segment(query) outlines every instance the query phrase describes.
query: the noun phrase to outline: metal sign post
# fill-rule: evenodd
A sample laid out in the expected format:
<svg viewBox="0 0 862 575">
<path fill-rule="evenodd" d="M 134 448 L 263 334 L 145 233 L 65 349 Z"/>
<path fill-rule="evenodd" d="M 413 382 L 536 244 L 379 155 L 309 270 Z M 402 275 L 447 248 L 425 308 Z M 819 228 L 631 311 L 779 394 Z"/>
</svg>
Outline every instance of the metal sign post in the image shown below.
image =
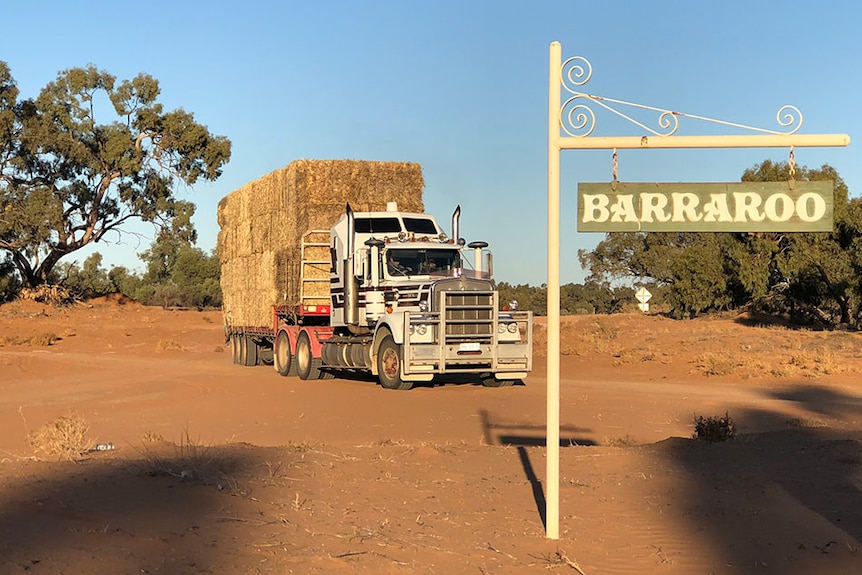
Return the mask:
<svg viewBox="0 0 862 575">
<path fill-rule="evenodd" d="M 593 71 L 589 61 L 582 57 L 572 57 L 563 62 L 560 42 L 551 42 L 549 53 L 548 166 L 548 254 L 547 299 L 548 337 L 547 344 L 546 519 L 546 536 L 550 539 L 559 539 L 560 380 L 560 156 L 563 149 L 608 149 L 705 148 L 788 148 L 792 153 L 793 147 L 842 147 L 849 145 L 850 139 L 846 134 L 807 135 L 796 134 L 802 123 L 802 115 L 795 107 L 786 106 L 779 110 L 777 118 L 779 124 L 785 131 L 768 130 L 584 93 L 578 89 L 590 80 Z M 602 108 L 631 122 L 649 135 L 619 137 L 590 137 L 596 124 L 596 117 L 591 106 Z M 758 133 L 741 135 L 675 136 L 681 119 L 703 121 Z M 623 111 L 630 109 L 658 114 L 657 128 L 651 128 Z M 696 225 L 690 231 L 711 231 Z M 564 89 L 568 93 L 566 102 L 561 102 Z M 614 231 L 595 228 L 593 231 Z"/>
</svg>

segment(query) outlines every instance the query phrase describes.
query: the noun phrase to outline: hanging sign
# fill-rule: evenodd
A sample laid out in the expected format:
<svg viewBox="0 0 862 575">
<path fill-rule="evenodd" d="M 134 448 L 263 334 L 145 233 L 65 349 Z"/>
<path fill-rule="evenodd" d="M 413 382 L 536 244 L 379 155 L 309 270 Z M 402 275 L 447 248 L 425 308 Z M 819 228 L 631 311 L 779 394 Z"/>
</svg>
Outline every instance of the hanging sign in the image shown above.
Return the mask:
<svg viewBox="0 0 862 575">
<path fill-rule="evenodd" d="M 578 232 L 614 232 L 633 231 L 656 232 L 829 232 L 833 230 L 833 181 L 796 182 L 686 183 L 579 183 L 578 188 Z"/>
</svg>

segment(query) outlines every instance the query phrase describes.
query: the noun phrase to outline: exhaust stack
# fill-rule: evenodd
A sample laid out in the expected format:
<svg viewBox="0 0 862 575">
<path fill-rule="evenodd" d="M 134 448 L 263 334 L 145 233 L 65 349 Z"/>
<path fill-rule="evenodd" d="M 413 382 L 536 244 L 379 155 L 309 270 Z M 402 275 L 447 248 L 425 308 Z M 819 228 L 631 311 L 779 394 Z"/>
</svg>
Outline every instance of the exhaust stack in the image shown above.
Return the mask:
<svg viewBox="0 0 862 575">
<path fill-rule="evenodd" d="M 358 324 L 358 287 L 354 273 L 355 229 L 355 219 L 353 211 L 348 203 L 346 206 L 347 226 L 346 251 L 345 257 L 343 261 L 344 307 L 344 322 L 349 326 L 354 326 Z"/>
<path fill-rule="evenodd" d="M 460 213 L 461 209 L 458 204 L 452 216 L 452 240 L 457 246 L 459 242 L 459 225 Z"/>
</svg>

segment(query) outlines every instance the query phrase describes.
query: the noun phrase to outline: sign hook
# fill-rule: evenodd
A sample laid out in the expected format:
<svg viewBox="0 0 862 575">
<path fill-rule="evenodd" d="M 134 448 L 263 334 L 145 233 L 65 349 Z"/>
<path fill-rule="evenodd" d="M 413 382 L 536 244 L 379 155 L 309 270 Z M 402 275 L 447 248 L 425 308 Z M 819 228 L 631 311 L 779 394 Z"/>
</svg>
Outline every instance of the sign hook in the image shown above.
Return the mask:
<svg viewBox="0 0 862 575">
<path fill-rule="evenodd" d="M 789 154 L 789 181 L 788 183 L 790 191 L 794 189 L 795 181 L 795 159 L 794 146 L 791 144 Z"/>
</svg>

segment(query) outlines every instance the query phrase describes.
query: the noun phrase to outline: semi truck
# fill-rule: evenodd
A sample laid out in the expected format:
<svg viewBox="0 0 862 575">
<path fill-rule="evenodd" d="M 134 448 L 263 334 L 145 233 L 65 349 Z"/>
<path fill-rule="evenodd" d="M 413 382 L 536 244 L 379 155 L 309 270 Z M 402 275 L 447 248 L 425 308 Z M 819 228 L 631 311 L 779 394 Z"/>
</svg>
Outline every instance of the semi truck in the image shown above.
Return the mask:
<svg viewBox="0 0 862 575">
<path fill-rule="evenodd" d="M 271 325 L 243 325 L 232 320 L 230 309 L 225 309 L 225 336 L 235 363 L 247 366 L 271 364 L 281 376 L 297 376 L 303 380 L 325 379 L 354 371 L 375 375 L 382 388 L 404 390 L 442 375 L 469 374 L 487 387 L 505 387 L 526 377 L 532 368 L 532 312 L 512 310 L 501 302 L 492 277 L 493 261 L 487 242 L 466 242 L 459 236 L 460 205 L 452 213 L 451 235 L 447 234 L 432 215 L 422 212 L 400 211 L 396 202 L 388 202 L 385 211 L 354 211 L 347 202 L 340 217 L 329 230 L 309 229 L 301 235 L 298 282 L 292 302 L 271 306 Z"/>
<path fill-rule="evenodd" d="M 492 275 L 492 257 L 485 242 L 466 243 L 460 236 L 460 206 L 453 212 L 451 234 L 446 233 L 422 203 L 424 180 L 421 166 L 415 163 L 350 160 L 297 160 L 248 184 L 222 198 L 218 210 L 219 232 L 218 243 L 226 340 L 233 353 L 233 362 L 246 366 L 272 365 L 280 375 L 320 380 L 353 373 L 373 374 L 386 389 L 409 389 L 418 382 L 427 382 L 439 375 L 463 374 L 488 386 L 507 386 L 525 377 L 532 369 L 532 314 L 502 308 Z"/>
</svg>

